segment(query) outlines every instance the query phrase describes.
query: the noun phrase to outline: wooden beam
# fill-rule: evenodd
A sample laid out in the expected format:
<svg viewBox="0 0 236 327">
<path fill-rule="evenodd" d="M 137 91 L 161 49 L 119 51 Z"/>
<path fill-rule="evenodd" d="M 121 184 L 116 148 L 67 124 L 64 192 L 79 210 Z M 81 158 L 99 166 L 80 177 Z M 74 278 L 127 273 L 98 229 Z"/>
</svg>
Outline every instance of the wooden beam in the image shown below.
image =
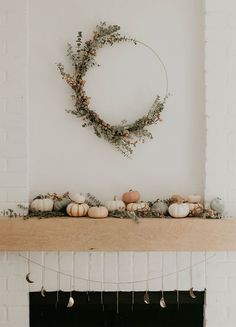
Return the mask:
<svg viewBox="0 0 236 327">
<path fill-rule="evenodd" d="M 107 218 L 103 219 L 77 218 L 61 218 L 39 219 L 35 218 L 24 220 L 21 218 L 0 218 L 0 250 L 15 251 L 91 251 L 89 250 L 98 251 L 217 251 L 236 250 L 236 219 L 229 219 L 215 220 L 194 218 L 176 219 L 154 219 L 144 218 L 138 223 L 128 219 Z"/>
</svg>

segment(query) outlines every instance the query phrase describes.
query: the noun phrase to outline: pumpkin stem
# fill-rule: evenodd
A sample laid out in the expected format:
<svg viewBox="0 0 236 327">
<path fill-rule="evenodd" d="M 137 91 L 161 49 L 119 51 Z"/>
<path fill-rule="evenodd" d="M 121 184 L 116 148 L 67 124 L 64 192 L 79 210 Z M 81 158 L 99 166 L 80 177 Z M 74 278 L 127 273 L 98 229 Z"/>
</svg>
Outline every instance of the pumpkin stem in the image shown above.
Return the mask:
<svg viewBox="0 0 236 327">
<path fill-rule="evenodd" d="M 117 196 L 115 194 L 114 199 L 114 201 L 117 201 Z"/>
</svg>

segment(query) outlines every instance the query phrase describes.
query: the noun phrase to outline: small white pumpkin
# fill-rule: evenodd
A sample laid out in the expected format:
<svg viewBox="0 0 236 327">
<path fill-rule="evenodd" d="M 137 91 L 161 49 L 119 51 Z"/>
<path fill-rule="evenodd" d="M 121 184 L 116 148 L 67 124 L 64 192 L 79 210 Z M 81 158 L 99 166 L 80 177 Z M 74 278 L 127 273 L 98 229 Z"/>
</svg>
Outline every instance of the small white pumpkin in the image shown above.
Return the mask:
<svg viewBox="0 0 236 327">
<path fill-rule="evenodd" d="M 144 202 L 140 202 L 136 203 L 129 203 L 127 206 L 127 211 L 132 211 L 130 212 L 137 211 L 145 211 L 149 210 L 149 206 L 148 203 Z"/>
<path fill-rule="evenodd" d="M 106 201 L 105 203 L 105 207 L 109 210 L 107 211 L 121 210 L 125 210 L 126 207 L 124 202 L 122 200 L 118 200 L 116 196 L 114 196 L 114 200 L 110 201 Z"/>
<path fill-rule="evenodd" d="M 108 209 L 106 207 L 102 206 L 97 206 L 99 207 L 90 207 L 88 211 L 88 216 L 92 218 L 106 218 L 108 215 Z"/>
<path fill-rule="evenodd" d="M 203 200 L 202 199 L 201 195 L 193 194 L 194 195 L 190 195 L 187 197 L 187 201 L 191 203 L 199 203 Z"/>
<path fill-rule="evenodd" d="M 69 216 L 76 217 L 82 217 L 86 216 L 89 208 L 89 206 L 85 203 L 80 204 L 73 202 L 67 206 L 66 211 Z"/>
<path fill-rule="evenodd" d="M 74 193 L 76 194 L 69 195 L 70 199 L 74 202 L 80 204 L 84 203 L 85 201 L 85 196 L 80 193 Z"/>
<path fill-rule="evenodd" d="M 48 198 L 38 198 L 33 200 L 30 205 L 30 208 L 32 212 L 40 212 L 51 211 L 53 210 L 53 206 L 54 202 L 52 199 Z"/>
<path fill-rule="evenodd" d="M 188 203 L 174 203 L 170 205 L 168 209 L 170 215 L 175 218 L 180 218 L 187 217 L 190 211 Z"/>
</svg>

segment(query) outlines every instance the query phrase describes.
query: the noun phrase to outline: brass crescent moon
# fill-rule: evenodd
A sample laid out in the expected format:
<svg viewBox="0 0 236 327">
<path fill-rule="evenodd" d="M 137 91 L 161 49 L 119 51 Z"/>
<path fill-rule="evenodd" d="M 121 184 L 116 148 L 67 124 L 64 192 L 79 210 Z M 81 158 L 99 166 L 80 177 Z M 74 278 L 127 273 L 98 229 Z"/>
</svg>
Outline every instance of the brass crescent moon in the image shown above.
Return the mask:
<svg viewBox="0 0 236 327">
<path fill-rule="evenodd" d="M 74 300 L 72 296 L 70 296 L 69 299 L 67 306 L 69 308 L 73 306 L 74 304 Z"/>
<path fill-rule="evenodd" d="M 144 297 L 144 303 L 146 304 L 150 304 L 150 298 L 148 293 L 146 290 Z"/>
<path fill-rule="evenodd" d="M 40 296 L 45 297 L 46 290 L 45 289 L 43 285 L 41 288 L 41 292 L 40 290 L 41 294 L 42 295 Z"/>
<path fill-rule="evenodd" d="M 194 293 L 193 288 L 194 287 L 190 288 L 189 293 L 191 298 L 195 299 L 197 297 Z"/>
<path fill-rule="evenodd" d="M 166 308 L 167 307 L 166 303 L 164 299 L 164 298 L 163 296 L 160 300 L 160 305 L 162 308 Z"/>
<path fill-rule="evenodd" d="M 29 272 L 26 276 L 26 281 L 29 283 L 33 283 L 35 282 L 30 279 L 30 274 Z"/>
</svg>

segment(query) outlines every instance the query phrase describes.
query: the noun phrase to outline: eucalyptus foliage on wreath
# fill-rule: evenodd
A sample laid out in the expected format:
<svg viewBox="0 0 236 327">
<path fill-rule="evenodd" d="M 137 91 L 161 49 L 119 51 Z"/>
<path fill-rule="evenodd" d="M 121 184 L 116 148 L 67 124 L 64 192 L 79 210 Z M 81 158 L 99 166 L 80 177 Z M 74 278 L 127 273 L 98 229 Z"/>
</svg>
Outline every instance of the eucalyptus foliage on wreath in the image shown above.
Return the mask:
<svg viewBox="0 0 236 327">
<path fill-rule="evenodd" d="M 124 121 L 119 125 L 112 125 L 103 120 L 95 111 L 90 108 L 90 100 L 85 91 L 85 77 L 90 68 L 96 66 L 100 66 L 96 62 L 95 58 L 98 50 L 104 46 L 122 42 L 132 42 L 135 46 L 139 42 L 134 39 L 123 36 L 119 33 L 120 26 L 116 25 L 107 25 L 104 21 L 96 26 L 92 39 L 82 43 L 82 32 L 78 32 L 75 50 L 69 43 L 67 53 L 71 60 L 74 70 L 72 74 L 66 73 L 62 63 L 58 63 L 57 66 L 63 78 L 73 90 L 73 98 L 75 102 L 75 109 L 66 111 L 83 120 L 82 127 L 91 126 L 95 134 L 100 138 L 102 138 L 110 143 L 125 156 L 129 156 L 138 142 L 144 142 L 147 138 L 152 139 L 152 134 L 148 131 L 147 127 L 151 125 L 156 124 L 161 121 L 160 114 L 163 110 L 167 97 L 166 95 L 162 100 L 158 94 L 147 114 L 138 119 L 132 123 L 128 123 Z"/>
</svg>

